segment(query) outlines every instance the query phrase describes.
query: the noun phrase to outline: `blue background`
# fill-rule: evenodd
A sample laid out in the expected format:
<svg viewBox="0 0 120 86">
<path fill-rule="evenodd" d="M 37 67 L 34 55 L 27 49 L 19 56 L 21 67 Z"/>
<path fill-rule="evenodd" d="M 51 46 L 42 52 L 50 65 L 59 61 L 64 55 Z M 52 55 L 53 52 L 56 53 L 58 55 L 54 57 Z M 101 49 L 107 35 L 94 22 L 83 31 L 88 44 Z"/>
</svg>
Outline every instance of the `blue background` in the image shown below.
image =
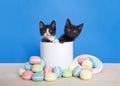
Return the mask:
<svg viewBox="0 0 120 86">
<path fill-rule="evenodd" d="M 67 18 L 70 18 L 72 24 L 79 25 L 80 23 L 84 23 L 84 27 L 81 33 L 78 38 L 74 41 L 74 57 L 75 57 L 81 54 L 89 54 L 97 56 L 101 60 L 104 62 L 116 62 L 116 63 L 120 62 L 120 9 L 120 0 L 1 0 L 0 3 L 0 62 L 5 63 L 10 62 L 24 62 L 28 61 L 29 57 L 33 55 L 40 55 L 40 48 L 39 42 L 41 41 L 41 37 L 39 33 L 39 22 L 41 19 L 44 23 L 49 24 L 53 19 L 56 21 L 57 27 L 57 32 L 56 36 L 58 39 L 63 32 L 64 26 Z"/>
</svg>

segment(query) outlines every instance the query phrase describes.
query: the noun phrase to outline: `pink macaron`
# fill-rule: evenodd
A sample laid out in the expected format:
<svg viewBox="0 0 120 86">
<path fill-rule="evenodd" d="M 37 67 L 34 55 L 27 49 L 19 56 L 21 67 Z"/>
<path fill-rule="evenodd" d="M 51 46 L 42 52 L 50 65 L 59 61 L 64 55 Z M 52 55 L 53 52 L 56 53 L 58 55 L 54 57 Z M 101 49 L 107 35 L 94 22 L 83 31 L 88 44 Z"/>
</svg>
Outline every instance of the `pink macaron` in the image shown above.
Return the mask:
<svg viewBox="0 0 120 86">
<path fill-rule="evenodd" d="M 38 56 L 31 56 L 30 59 L 30 64 L 40 64 L 40 57 Z"/>
<path fill-rule="evenodd" d="M 44 69 L 44 73 L 52 72 L 53 70 L 54 69 L 50 66 L 46 66 Z"/>
<path fill-rule="evenodd" d="M 86 60 L 90 60 L 89 59 L 86 55 L 80 55 L 77 59 L 78 62 L 81 66 L 82 64 L 82 62 Z"/>
<path fill-rule="evenodd" d="M 23 79 L 26 80 L 31 80 L 32 78 L 32 76 L 33 72 L 29 70 L 27 71 L 25 71 L 22 76 Z"/>
</svg>

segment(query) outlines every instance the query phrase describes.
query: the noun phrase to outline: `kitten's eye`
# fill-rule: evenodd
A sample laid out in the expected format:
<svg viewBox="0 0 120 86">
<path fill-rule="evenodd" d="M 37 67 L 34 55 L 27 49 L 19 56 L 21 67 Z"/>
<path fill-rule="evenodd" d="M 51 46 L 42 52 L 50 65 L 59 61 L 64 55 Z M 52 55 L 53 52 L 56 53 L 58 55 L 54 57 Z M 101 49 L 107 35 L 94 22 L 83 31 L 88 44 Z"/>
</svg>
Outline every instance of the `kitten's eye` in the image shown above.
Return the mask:
<svg viewBox="0 0 120 86">
<path fill-rule="evenodd" d="M 67 29 L 67 31 L 70 31 L 70 29 Z"/>
<path fill-rule="evenodd" d="M 53 30 L 49 30 L 50 34 L 52 31 Z"/>
<path fill-rule="evenodd" d="M 43 30 L 43 34 L 44 33 L 47 31 Z"/>
<path fill-rule="evenodd" d="M 72 32 L 77 33 L 77 31 L 75 30 Z"/>
</svg>

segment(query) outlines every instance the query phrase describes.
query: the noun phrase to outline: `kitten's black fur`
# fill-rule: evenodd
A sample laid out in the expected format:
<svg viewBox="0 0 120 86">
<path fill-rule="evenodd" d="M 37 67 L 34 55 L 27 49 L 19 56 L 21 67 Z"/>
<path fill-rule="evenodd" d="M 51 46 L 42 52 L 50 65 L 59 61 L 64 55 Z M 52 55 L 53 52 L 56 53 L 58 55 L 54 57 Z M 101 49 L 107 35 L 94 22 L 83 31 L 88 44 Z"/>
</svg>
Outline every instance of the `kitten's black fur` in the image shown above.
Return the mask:
<svg viewBox="0 0 120 86">
<path fill-rule="evenodd" d="M 56 33 L 56 22 L 53 20 L 50 25 L 45 25 L 41 20 L 39 24 L 40 28 L 40 34 L 41 34 L 43 38 L 42 37 L 42 42 L 53 42 L 48 38 L 52 36 L 54 37 Z M 50 36 L 45 36 L 46 33 L 50 34 L 48 35 Z M 47 31 L 48 29 L 48 33 Z"/>
<path fill-rule="evenodd" d="M 74 41 L 76 37 L 80 34 L 81 30 L 82 30 L 83 24 L 77 25 L 79 26 L 72 25 L 69 19 L 67 19 L 66 22 L 64 30 L 64 34 L 59 38 L 59 42 L 61 43 Z"/>
</svg>

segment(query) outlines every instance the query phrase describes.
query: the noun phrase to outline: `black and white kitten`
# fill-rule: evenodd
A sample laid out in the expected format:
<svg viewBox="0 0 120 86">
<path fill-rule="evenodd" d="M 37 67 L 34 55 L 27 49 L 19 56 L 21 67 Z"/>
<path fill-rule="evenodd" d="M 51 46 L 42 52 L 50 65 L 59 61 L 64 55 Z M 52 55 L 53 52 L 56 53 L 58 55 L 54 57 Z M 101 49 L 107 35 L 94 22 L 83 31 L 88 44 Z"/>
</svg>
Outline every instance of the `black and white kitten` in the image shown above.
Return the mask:
<svg viewBox="0 0 120 86">
<path fill-rule="evenodd" d="M 55 37 L 56 31 L 56 24 L 54 20 L 53 20 L 50 25 L 45 25 L 41 20 L 39 25 L 40 27 L 40 33 L 42 36 L 42 42 L 56 42 L 57 41 Z"/>
<path fill-rule="evenodd" d="M 66 22 L 64 30 L 64 34 L 59 38 L 59 42 L 61 43 L 74 41 L 76 38 L 76 36 L 77 38 L 80 33 L 82 29 L 83 25 L 84 24 L 77 25 L 79 26 L 72 25 L 69 19 L 67 19 Z"/>
</svg>

